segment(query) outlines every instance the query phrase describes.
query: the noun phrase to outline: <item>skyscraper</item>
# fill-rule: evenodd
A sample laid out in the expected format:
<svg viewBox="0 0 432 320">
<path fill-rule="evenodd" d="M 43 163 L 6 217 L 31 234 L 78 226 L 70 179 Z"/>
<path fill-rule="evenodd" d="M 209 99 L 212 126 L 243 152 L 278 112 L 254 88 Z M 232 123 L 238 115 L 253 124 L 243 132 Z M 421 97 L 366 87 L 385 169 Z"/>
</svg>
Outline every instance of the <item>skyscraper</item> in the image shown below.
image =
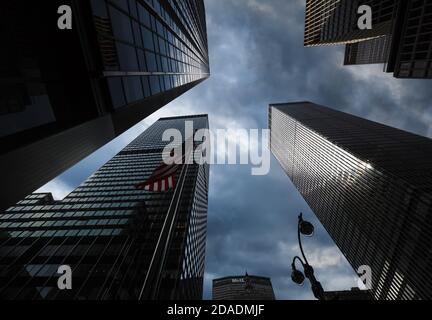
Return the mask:
<svg viewBox="0 0 432 320">
<path fill-rule="evenodd" d="M 246 274 L 243 276 L 233 276 L 216 279 L 213 280 L 213 300 L 275 300 L 275 296 L 270 278 L 250 275 Z"/>
<path fill-rule="evenodd" d="M 209 164 L 184 164 L 175 172 L 176 188 L 165 192 L 149 191 L 137 189 L 137 185 L 147 180 L 162 162 L 162 152 L 167 143 L 162 141 L 162 134 L 167 129 L 177 129 L 182 132 L 185 140 L 185 121 L 192 121 L 195 129 L 208 128 L 207 115 L 161 118 L 102 167 L 63 200 L 54 201 L 51 194 L 31 194 L 0 215 L 0 298 L 5 299 L 202 299 L 207 213 Z M 70 266 L 72 273 L 72 290 L 58 290 L 59 277 L 58 268 L 63 265 Z"/>
<path fill-rule="evenodd" d="M 0 36 L 2 40 L 2 49 L 0 53 L 0 168 L 1 183 L 0 210 L 4 210 L 52 179 L 147 116 L 204 80 L 209 76 L 209 68 L 204 1 L 200 0 L 164 1 L 154 0 L 97 0 L 85 1 L 77 0 L 31 1 L 27 2 L 6 0 L 0 2 Z M 58 29 L 58 19 L 63 15 L 57 11 L 62 4 L 71 8 L 72 29 Z"/>
<path fill-rule="evenodd" d="M 378 0 L 328 0 L 324 1 L 320 0 L 306 0 L 306 7 L 305 30 L 304 42 L 305 46 L 329 45 L 338 44 L 348 44 L 384 36 L 391 32 L 392 22 L 396 6 L 397 0 L 388 0 L 382 1 Z M 356 13 L 360 5 L 368 5 L 372 8 L 373 16 L 373 29 L 359 30 L 357 23 L 360 16 Z"/>
<path fill-rule="evenodd" d="M 405 1 L 393 0 L 306 0 L 306 9 L 305 32 L 304 42 L 305 46 L 329 45 L 346 44 L 344 64 L 348 65 L 361 64 L 384 63 L 386 72 L 393 72 L 395 77 L 404 78 L 432 78 L 432 29 L 429 24 L 432 17 L 432 3 L 427 0 L 409 0 Z M 358 26 L 359 17 L 358 10 L 361 5 L 368 5 L 372 10 L 372 29 L 360 30 Z"/>
<path fill-rule="evenodd" d="M 413 134 L 308 102 L 269 105 L 270 148 L 286 173 L 352 266 L 357 271 L 360 266 L 370 266 L 372 271 L 372 294 L 377 299 L 422 299 L 432 297 L 432 280 L 429 275 L 432 270 L 432 164 L 432 140 Z"/>
</svg>

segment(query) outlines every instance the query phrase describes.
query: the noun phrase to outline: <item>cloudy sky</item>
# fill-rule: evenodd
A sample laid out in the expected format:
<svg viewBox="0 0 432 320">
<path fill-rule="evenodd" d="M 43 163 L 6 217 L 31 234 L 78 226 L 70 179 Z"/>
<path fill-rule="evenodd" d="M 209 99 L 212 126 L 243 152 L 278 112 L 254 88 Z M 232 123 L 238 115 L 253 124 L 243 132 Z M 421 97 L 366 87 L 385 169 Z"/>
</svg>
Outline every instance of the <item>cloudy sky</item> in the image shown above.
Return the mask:
<svg viewBox="0 0 432 320">
<path fill-rule="evenodd" d="M 430 80 L 400 80 L 382 72 L 382 65 L 342 67 L 343 48 L 334 46 L 310 48 L 303 48 L 304 12 L 305 0 L 206 0 L 211 72 L 211 78 L 160 110 L 41 189 L 51 191 L 59 199 L 65 196 L 145 129 L 160 117 L 200 113 L 209 113 L 211 128 L 267 128 L 267 113 L 269 103 L 300 101 L 308 100 L 421 135 L 432 137 L 432 93 Z M 305 239 L 304 244 L 306 252 L 325 290 L 347 289 L 357 285 L 356 275 L 273 157 L 270 172 L 267 176 L 251 176 L 249 166 L 215 165 L 211 167 L 208 221 L 205 298 L 211 298 L 211 280 L 216 277 L 248 273 L 271 277 L 277 299 L 313 299 L 309 285 L 298 287 L 290 281 L 290 264 L 293 256 L 299 253 L 296 236 L 296 219 L 300 211 L 317 227 L 314 237 Z"/>
</svg>

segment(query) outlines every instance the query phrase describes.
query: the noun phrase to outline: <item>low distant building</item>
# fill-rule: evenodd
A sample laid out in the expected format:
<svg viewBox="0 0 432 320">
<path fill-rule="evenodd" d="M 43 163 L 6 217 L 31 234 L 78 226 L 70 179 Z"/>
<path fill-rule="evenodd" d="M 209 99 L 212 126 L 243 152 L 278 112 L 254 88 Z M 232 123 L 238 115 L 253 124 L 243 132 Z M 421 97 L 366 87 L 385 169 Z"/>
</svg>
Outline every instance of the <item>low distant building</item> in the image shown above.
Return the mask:
<svg viewBox="0 0 432 320">
<path fill-rule="evenodd" d="M 244 276 L 231 276 L 213 280 L 213 300 L 275 300 L 275 296 L 270 278 L 257 276 L 251 276 L 246 273 Z"/>
<path fill-rule="evenodd" d="M 350 290 L 340 291 L 329 291 L 324 293 L 325 300 L 373 300 L 373 298 L 370 291 L 368 290 L 361 290 L 355 287 Z"/>
</svg>

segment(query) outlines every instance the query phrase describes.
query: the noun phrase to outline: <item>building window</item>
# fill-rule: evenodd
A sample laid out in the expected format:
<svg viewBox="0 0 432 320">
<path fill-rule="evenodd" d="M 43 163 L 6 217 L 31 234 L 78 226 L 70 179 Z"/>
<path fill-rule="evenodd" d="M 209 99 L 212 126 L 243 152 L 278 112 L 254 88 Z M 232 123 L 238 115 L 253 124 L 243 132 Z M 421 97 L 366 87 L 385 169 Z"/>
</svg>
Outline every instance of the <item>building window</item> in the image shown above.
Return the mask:
<svg viewBox="0 0 432 320">
<path fill-rule="evenodd" d="M 126 95 L 127 103 L 131 103 L 143 99 L 143 94 L 140 77 L 124 77 L 123 79 L 125 90 Z"/>
<path fill-rule="evenodd" d="M 131 46 L 118 42 L 116 42 L 120 64 L 121 69 L 125 71 L 139 71 L 137 57 L 136 55 L 135 48 Z"/>
<path fill-rule="evenodd" d="M 126 104 L 125 101 L 124 93 L 122 85 L 121 78 L 119 77 L 112 77 L 107 79 L 113 105 L 114 109 L 122 106 Z"/>
<path fill-rule="evenodd" d="M 133 37 L 130 18 L 122 13 L 116 9 L 112 7 L 110 7 L 111 19 L 114 37 L 118 39 L 119 39 L 132 43 L 134 42 Z"/>
</svg>

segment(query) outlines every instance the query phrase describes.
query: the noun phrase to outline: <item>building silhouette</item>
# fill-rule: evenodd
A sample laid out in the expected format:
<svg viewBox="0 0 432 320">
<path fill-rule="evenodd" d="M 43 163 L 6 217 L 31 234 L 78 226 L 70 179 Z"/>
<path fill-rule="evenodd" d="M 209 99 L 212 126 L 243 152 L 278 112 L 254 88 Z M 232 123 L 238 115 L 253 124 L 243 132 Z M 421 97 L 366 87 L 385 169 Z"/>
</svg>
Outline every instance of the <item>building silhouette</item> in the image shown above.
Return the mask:
<svg viewBox="0 0 432 320">
<path fill-rule="evenodd" d="M 183 164 L 175 173 L 176 186 L 174 190 L 155 192 L 137 189 L 137 184 L 147 180 L 162 162 L 162 152 L 167 142 L 162 142 L 162 135 L 165 129 L 177 129 L 181 131 L 185 140 L 185 121 L 192 121 L 195 129 L 208 128 L 207 115 L 161 118 L 109 161 L 63 200 L 54 201 L 51 194 L 33 193 L 0 215 L 0 298 L 5 299 L 202 299 L 207 213 L 209 164 Z M 69 265 L 72 270 L 72 290 L 58 290 L 59 275 L 57 271 L 60 265 Z"/>
<path fill-rule="evenodd" d="M 328 291 L 324 292 L 324 300 L 330 300 L 328 301 L 339 300 L 355 300 L 353 301 L 362 300 L 373 300 L 371 293 L 367 290 L 361 290 L 358 288 L 351 288 L 351 290 L 335 291 Z"/>
<path fill-rule="evenodd" d="M 352 266 L 356 270 L 365 265 L 372 268 L 372 293 L 375 299 L 424 299 L 432 297 L 432 281 L 429 275 L 432 270 L 432 230 L 432 140 L 309 102 L 297 102 L 269 105 L 270 149 L 286 173 Z"/>
<path fill-rule="evenodd" d="M 432 3 L 427 0 L 408 0 L 404 1 L 394 0 L 330 0 L 326 1 L 316 0 L 306 0 L 305 32 L 304 41 L 305 46 L 332 45 L 346 44 L 344 65 L 383 63 L 385 72 L 393 72 L 394 76 L 400 78 L 432 78 L 432 29 L 430 25 L 432 14 Z M 358 8 L 362 5 L 368 5 L 372 10 L 372 29 L 360 30 L 358 26 L 359 15 Z"/>
<path fill-rule="evenodd" d="M 275 300 L 275 296 L 270 278 L 250 275 L 247 273 L 243 276 L 233 276 L 216 279 L 213 280 L 213 300 Z"/>
<path fill-rule="evenodd" d="M 31 1 L 25 2 L 6 0 L 0 2 L 0 35 L 2 39 L 2 49 L 0 53 L 0 169 L 1 183 L 0 210 L 4 210 L 49 181 L 147 116 L 204 80 L 209 76 L 209 69 L 204 0 L 190 1 L 128 0 L 121 1 L 101 0 L 82 1 L 78 0 Z M 72 10 L 72 30 L 61 30 L 57 27 L 58 9 L 62 5 L 68 5 Z"/>
</svg>

